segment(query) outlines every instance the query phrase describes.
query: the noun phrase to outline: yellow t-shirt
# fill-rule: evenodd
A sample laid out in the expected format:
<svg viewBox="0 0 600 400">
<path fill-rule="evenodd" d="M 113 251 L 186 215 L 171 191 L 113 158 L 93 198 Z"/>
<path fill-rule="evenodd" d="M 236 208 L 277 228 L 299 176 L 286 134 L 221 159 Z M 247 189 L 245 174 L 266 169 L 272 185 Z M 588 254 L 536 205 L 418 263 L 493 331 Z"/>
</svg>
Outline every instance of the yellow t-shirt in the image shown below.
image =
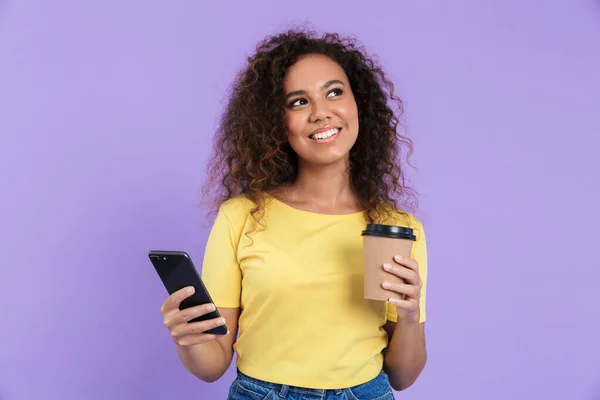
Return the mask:
<svg viewBox="0 0 600 400">
<path fill-rule="evenodd" d="M 266 205 L 264 219 L 266 229 L 255 223 L 249 212 L 255 204 L 242 195 L 224 202 L 219 210 L 208 240 L 203 261 L 202 278 L 217 307 L 242 309 L 239 320 L 239 337 L 234 346 L 239 370 L 252 377 L 270 382 L 310 388 L 329 389 L 349 387 L 369 381 L 380 373 L 383 363 L 382 350 L 387 346 L 388 338 L 382 327 L 387 320 L 397 322 L 396 307 L 384 302 L 363 299 L 363 256 L 361 231 L 365 229 L 367 221 L 363 212 L 341 215 L 326 215 L 295 209 L 271 197 Z M 423 287 L 420 308 L 420 320 L 425 321 L 425 294 L 427 271 L 426 241 L 421 223 L 411 215 L 407 217 L 399 213 L 395 224 L 413 227 L 417 240 L 413 246 L 412 258 L 418 260 Z"/>
</svg>

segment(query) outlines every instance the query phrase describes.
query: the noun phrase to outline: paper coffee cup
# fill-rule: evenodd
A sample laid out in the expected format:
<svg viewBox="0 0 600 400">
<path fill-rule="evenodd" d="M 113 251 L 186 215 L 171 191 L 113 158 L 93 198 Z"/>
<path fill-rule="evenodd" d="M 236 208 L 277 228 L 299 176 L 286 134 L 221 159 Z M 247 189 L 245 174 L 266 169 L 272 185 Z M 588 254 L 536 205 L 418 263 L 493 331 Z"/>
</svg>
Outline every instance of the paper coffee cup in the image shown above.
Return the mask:
<svg viewBox="0 0 600 400">
<path fill-rule="evenodd" d="M 400 294 L 387 290 L 382 287 L 382 282 L 387 281 L 394 283 L 403 283 L 402 279 L 384 270 L 382 265 L 387 263 L 392 265 L 396 264 L 394 260 L 394 256 L 399 255 L 405 257 L 410 257 L 413 243 L 416 239 L 411 228 L 398 226 L 375 224 L 368 224 L 366 230 L 362 231 L 364 252 L 364 298 L 366 299 L 386 301 L 390 298 L 401 298 Z"/>
</svg>

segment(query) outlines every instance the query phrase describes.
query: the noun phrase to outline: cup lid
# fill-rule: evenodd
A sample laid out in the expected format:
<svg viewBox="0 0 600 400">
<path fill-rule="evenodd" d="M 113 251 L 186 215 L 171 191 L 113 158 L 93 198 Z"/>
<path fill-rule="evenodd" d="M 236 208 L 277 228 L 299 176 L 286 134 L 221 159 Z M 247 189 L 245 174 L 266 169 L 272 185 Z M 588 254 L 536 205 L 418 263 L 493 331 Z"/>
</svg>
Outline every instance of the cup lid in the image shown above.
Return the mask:
<svg viewBox="0 0 600 400">
<path fill-rule="evenodd" d="M 415 241 L 416 237 L 413 233 L 413 229 L 407 227 L 387 225 L 377 224 L 368 224 L 366 230 L 362 231 L 362 236 L 377 236 L 382 237 L 402 239 L 406 239 Z"/>
</svg>

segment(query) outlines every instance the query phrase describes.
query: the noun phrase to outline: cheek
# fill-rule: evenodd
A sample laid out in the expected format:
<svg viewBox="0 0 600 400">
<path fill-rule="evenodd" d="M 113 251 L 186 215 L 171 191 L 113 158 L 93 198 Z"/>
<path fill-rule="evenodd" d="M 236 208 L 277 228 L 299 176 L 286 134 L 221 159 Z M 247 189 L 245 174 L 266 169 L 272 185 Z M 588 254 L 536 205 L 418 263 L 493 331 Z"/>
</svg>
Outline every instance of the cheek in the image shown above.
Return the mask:
<svg viewBox="0 0 600 400">
<path fill-rule="evenodd" d="M 354 126 L 358 124 L 358 111 L 356 103 L 352 100 L 344 103 L 345 104 L 340 104 L 338 115 L 350 126 Z"/>
<path fill-rule="evenodd" d="M 286 112 L 284 121 L 286 129 L 287 129 L 287 133 L 290 138 L 293 137 L 302 135 L 302 129 L 303 125 L 300 113 L 290 113 Z"/>
</svg>

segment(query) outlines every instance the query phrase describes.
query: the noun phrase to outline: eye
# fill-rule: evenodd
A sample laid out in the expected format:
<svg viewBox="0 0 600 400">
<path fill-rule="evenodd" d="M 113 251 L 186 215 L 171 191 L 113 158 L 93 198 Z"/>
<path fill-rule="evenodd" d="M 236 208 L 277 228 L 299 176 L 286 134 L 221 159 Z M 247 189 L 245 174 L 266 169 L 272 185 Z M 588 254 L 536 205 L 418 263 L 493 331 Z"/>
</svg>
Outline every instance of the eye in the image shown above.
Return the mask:
<svg viewBox="0 0 600 400">
<path fill-rule="evenodd" d="M 300 106 L 305 105 L 308 103 L 306 99 L 302 98 L 300 98 L 291 101 L 288 106 L 291 108 Z"/>
<path fill-rule="evenodd" d="M 328 98 L 333 97 L 337 97 L 343 94 L 343 90 L 339 88 L 335 88 L 328 92 L 327 96 Z"/>
</svg>

